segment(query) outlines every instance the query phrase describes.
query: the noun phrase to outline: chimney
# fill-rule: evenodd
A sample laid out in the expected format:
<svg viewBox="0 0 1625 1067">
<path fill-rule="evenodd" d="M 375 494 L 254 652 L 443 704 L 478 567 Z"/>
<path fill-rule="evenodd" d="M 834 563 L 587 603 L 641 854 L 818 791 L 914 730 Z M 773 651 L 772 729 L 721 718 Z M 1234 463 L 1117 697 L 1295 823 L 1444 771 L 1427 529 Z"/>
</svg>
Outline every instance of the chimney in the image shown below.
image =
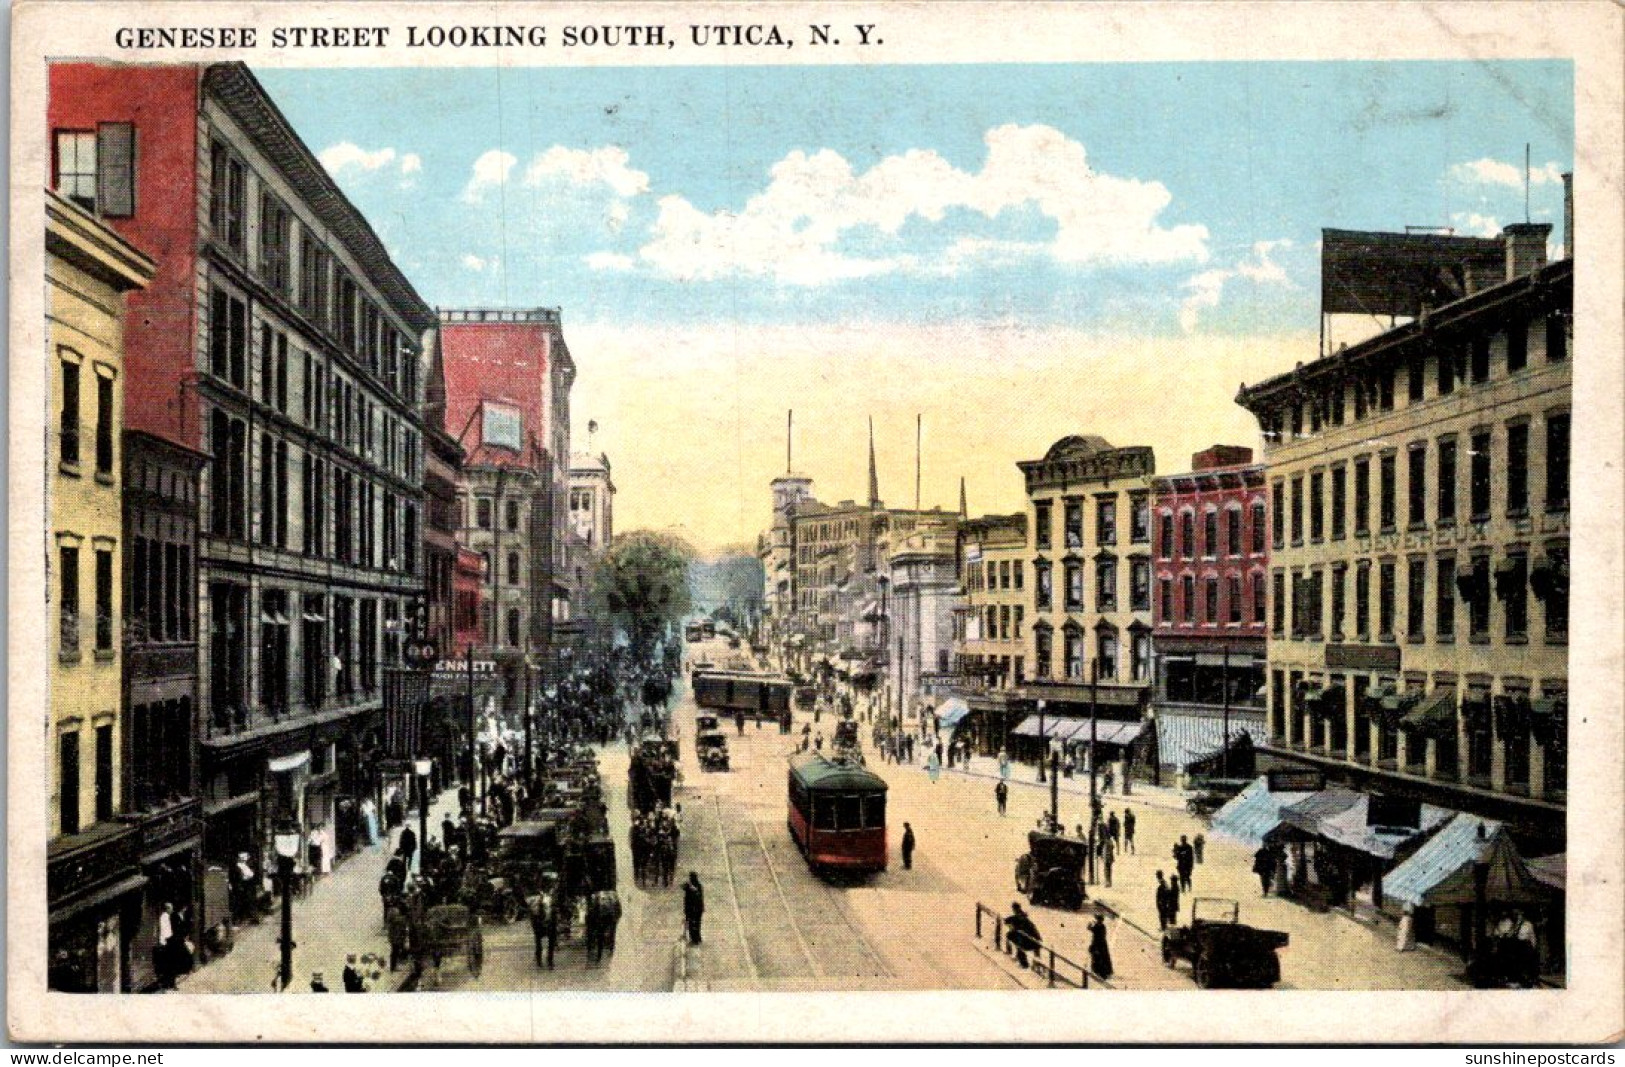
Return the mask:
<svg viewBox="0 0 1625 1067">
<path fill-rule="evenodd" d="M 1548 223 L 1507 224 L 1503 231 L 1506 250 L 1506 280 L 1510 281 L 1534 273 L 1546 264 L 1546 245 L 1552 226 Z"/>
<path fill-rule="evenodd" d="M 1573 175 L 1571 171 L 1562 175 L 1564 190 L 1564 233 L 1563 254 L 1565 259 L 1572 259 L 1573 255 Z"/>
</svg>

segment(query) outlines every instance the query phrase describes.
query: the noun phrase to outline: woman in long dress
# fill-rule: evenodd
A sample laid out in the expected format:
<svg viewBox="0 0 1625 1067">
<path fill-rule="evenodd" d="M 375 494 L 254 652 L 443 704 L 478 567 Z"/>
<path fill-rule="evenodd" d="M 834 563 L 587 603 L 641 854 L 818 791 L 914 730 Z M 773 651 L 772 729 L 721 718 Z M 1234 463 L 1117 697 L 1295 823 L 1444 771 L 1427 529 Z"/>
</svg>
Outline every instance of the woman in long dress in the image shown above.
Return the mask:
<svg viewBox="0 0 1625 1067">
<path fill-rule="evenodd" d="M 1107 932 L 1103 917 L 1097 914 L 1090 928 L 1091 936 L 1089 950 L 1091 971 L 1097 976 L 1103 979 L 1110 979 L 1114 973 L 1107 938 Z"/>
</svg>

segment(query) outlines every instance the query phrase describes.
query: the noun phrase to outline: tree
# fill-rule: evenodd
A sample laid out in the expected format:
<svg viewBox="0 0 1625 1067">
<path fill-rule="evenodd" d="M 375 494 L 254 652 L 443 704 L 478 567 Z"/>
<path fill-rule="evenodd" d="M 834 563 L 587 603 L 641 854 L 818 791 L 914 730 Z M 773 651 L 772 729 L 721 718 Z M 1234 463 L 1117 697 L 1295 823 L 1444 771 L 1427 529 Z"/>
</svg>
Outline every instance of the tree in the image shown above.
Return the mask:
<svg viewBox="0 0 1625 1067">
<path fill-rule="evenodd" d="M 695 552 L 686 542 L 675 536 L 647 531 L 637 531 L 617 538 L 595 569 L 592 595 L 596 615 L 610 620 L 628 635 L 635 653 L 645 658 L 652 654 L 654 643 L 668 625 L 679 623 L 690 613 L 692 601 L 687 574 Z"/>
</svg>

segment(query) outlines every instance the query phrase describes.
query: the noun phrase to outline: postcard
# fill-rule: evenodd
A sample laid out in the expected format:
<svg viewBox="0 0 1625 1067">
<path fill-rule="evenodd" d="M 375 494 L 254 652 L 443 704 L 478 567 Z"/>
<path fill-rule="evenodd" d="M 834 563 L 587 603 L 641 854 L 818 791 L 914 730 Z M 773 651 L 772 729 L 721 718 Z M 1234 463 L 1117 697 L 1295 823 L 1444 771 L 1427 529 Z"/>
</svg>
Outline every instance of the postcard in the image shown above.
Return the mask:
<svg viewBox="0 0 1625 1067">
<path fill-rule="evenodd" d="M 137 1042 L 1607 1042 L 1621 1034 L 1621 242 L 1620 11 L 1604 4 L 320 4 L 20 4 L 12 68 L 11 605 L 8 1023 L 14 1040 Z"/>
</svg>

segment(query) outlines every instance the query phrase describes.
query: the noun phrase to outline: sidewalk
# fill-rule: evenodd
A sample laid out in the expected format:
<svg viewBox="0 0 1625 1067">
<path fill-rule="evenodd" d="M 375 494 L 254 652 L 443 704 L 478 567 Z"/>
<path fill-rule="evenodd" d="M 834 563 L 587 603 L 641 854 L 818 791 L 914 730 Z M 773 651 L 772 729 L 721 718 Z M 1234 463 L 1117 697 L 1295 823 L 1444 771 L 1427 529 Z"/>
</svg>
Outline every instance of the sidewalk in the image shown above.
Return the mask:
<svg viewBox="0 0 1625 1067">
<path fill-rule="evenodd" d="M 387 960 L 389 949 L 377 886 L 400 833 L 398 828 L 376 847 L 359 849 L 339 863 L 330 874 L 319 878 L 304 897 L 294 899 L 292 921 L 294 943 L 292 992 L 308 992 L 312 973 L 320 970 L 330 991 L 343 992 L 341 977 L 347 955 L 371 953 Z M 236 928 L 234 948 L 227 954 L 212 960 L 177 981 L 180 993 L 271 993 L 280 965 L 281 898 L 276 897 L 271 911 L 259 923 Z M 444 791 L 429 811 L 429 833 L 436 838 L 441 817 L 455 813 L 458 797 L 455 788 Z M 379 981 L 370 984 L 375 991 L 393 991 L 410 973 L 410 966 L 403 966 L 392 976 L 385 967 Z M 409 823 L 417 833 L 417 819 Z"/>
<path fill-rule="evenodd" d="M 1108 799 L 1117 804 L 1129 803 L 1184 812 L 1187 800 L 1178 790 L 1134 780 L 1131 785 L 1132 792 L 1126 796 L 1118 790 L 1110 793 L 1098 790 L 1103 803 Z M 945 770 L 945 774 L 984 778 L 994 782 L 1001 777 L 997 759 L 985 756 L 971 756 L 968 767 L 958 760 L 952 769 Z M 1050 790 L 1050 782 L 1038 782 L 1036 765 L 1011 762 L 1009 776 L 1006 780 L 1011 787 L 1026 786 Z M 1060 777 L 1059 793 L 1086 796 L 1090 793 L 1088 773 L 1078 772 L 1072 778 Z M 923 762 L 914 765 L 924 774 Z"/>
</svg>

